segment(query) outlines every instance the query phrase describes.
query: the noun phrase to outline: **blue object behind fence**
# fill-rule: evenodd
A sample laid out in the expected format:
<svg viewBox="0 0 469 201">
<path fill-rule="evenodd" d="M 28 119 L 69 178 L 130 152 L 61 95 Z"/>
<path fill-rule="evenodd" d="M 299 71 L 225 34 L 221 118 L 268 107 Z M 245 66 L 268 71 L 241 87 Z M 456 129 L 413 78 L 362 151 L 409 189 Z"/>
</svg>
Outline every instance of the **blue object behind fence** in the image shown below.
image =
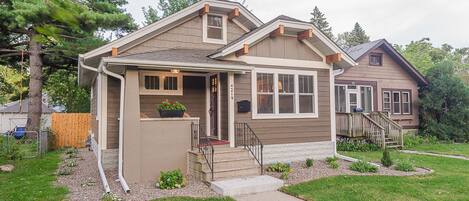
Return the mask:
<svg viewBox="0 0 469 201">
<path fill-rule="evenodd" d="M 15 130 L 14 135 L 15 139 L 19 140 L 20 139 L 24 137 L 26 131 L 26 127 L 16 127 Z"/>
</svg>

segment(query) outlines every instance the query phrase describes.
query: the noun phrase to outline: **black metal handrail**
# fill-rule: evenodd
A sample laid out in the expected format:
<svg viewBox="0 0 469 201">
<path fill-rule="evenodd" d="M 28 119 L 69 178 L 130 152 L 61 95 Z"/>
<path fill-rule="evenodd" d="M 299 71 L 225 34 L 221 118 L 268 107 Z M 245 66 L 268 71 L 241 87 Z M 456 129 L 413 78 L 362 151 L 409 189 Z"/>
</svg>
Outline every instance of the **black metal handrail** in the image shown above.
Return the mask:
<svg viewBox="0 0 469 201">
<path fill-rule="evenodd" d="M 249 150 L 252 155 L 259 164 L 261 167 L 261 174 L 264 174 L 263 161 L 263 147 L 264 147 L 261 141 L 255 133 L 247 123 L 235 123 L 235 147 L 242 146 L 246 149 Z"/>
<path fill-rule="evenodd" d="M 211 172 L 211 179 L 213 182 L 214 178 L 214 149 L 213 145 L 211 141 L 204 131 L 203 126 L 197 123 L 192 122 L 191 127 L 191 149 L 194 150 L 194 148 L 198 148 L 199 153 L 201 153 L 206 161 L 209 168 Z"/>
</svg>

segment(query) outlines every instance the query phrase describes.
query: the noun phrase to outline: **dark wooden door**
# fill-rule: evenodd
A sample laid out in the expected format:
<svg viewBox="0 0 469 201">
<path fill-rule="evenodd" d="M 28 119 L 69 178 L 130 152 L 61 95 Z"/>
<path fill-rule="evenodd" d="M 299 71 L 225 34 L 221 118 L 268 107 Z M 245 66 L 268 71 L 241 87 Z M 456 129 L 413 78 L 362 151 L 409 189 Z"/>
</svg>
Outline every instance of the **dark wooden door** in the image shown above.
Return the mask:
<svg viewBox="0 0 469 201">
<path fill-rule="evenodd" d="M 218 126 L 218 120 L 217 122 L 218 116 L 218 75 L 213 75 L 211 76 L 210 77 L 210 107 L 209 111 L 210 117 L 210 135 L 213 136 L 217 136 Z"/>
</svg>

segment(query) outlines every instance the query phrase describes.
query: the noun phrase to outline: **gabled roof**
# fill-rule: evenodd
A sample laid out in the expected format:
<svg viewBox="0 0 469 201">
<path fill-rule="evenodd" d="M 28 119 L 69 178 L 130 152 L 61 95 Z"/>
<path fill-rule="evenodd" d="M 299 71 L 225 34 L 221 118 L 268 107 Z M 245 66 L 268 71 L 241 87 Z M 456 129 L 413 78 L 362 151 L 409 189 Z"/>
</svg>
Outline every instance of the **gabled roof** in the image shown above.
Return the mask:
<svg viewBox="0 0 469 201">
<path fill-rule="evenodd" d="M 317 49 L 322 49 L 324 53 L 329 54 L 342 53 L 344 62 L 341 63 L 341 65 L 353 66 L 356 64 L 354 59 L 351 57 L 334 42 L 331 40 L 315 26 L 311 23 L 302 21 L 285 15 L 281 15 L 275 18 L 252 31 L 245 34 L 239 38 L 231 42 L 224 47 L 220 48 L 210 55 L 211 58 L 218 58 L 226 56 L 240 49 L 244 44 L 248 44 L 250 46 L 254 45 L 262 39 L 266 37 L 273 31 L 278 28 L 279 25 L 283 25 L 287 28 L 300 29 L 305 30 L 309 29 L 313 29 L 313 36 L 318 38 L 316 39 L 321 42 L 321 47 Z"/>
<path fill-rule="evenodd" d="M 29 99 L 27 98 L 21 101 L 16 101 L 6 104 L 5 107 L 0 109 L 0 113 L 28 113 L 29 104 Z M 56 111 L 46 105 L 47 104 L 42 103 L 42 113 L 51 113 L 56 112 Z M 21 107 L 21 112 L 20 110 Z"/>
<path fill-rule="evenodd" d="M 261 20 L 260 20 L 248 10 L 241 4 L 237 2 L 228 1 L 224 0 L 202 0 L 174 14 L 164 18 L 156 22 L 135 31 L 123 37 L 118 39 L 98 48 L 86 53 L 81 56 L 85 59 L 90 58 L 104 54 L 111 51 L 113 47 L 114 48 L 118 48 L 122 47 L 143 37 L 153 33 L 162 28 L 170 25 L 188 16 L 197 15 L 199 10 L 203 8 L 205 4 L 209 4 L 212 7 L 227 9 L 231 9 L 238 8 L 242 17 L 246 19 L 242 21 L 245 23 L 251 24 L 253 29 L 263 24 Z"/>
<path fill-rule="evenodd" d="M 388 42 L 384 39 L 377 40 L 362 44 L 345 49 L 351 57 L 357 62 L 364 56 L 379 47 L 383 48 L 389 55 L 392 58 L 405 70 L 421 85 L 428 85 L 428 82 L 422 74 L 408 61 Z"/>
</svg>

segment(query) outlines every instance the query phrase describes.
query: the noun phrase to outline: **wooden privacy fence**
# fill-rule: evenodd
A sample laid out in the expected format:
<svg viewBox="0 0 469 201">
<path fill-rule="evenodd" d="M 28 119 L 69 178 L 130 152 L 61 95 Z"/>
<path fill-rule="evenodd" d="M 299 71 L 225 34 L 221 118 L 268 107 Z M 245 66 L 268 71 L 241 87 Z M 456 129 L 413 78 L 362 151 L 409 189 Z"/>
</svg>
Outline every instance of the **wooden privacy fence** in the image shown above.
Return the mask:
<svg viewBox="0 0 469 201">
<path fill-rule="evenodd" d="M 54 145 L 56 148 L 69 147 L 73 147 L 80 148 L 85 147 L 85 142 L 87 138 L 90 127 L 90 123 L 91 117 L 90 113 L 53 113 L 52 116 L 51 129 L 53 133 L 55 142 Z"/>
</svg>

